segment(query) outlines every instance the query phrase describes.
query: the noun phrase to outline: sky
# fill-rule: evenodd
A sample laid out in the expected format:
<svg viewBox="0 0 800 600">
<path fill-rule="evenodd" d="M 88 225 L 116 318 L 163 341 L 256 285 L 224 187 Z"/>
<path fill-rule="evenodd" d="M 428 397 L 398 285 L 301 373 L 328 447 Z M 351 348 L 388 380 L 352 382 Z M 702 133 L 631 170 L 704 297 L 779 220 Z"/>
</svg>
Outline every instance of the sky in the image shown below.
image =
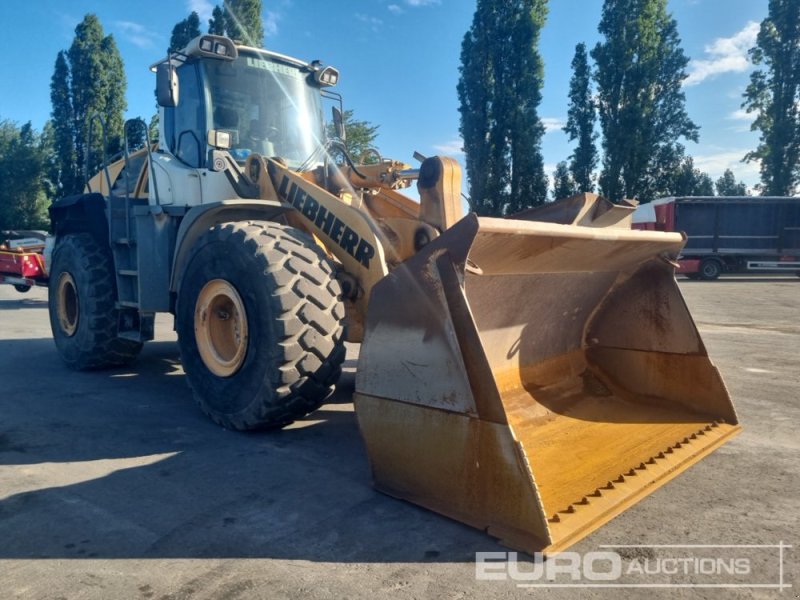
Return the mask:
<svg viewBox="0 0 800 600">
<path fill-rule="evenodd" d="M 306 60 L 318 59 L 341 70 L 337 90 L 344 95 L 345 108 L 354 109 L 355 117 L 380 126 L 376 144 L 382 155 L 415 164 L 413 153 L 450 155 L 462 160 L 456 87 L 461 42 L 472 21 L 476 0 L 262 0 L 266 48 Z M 195 9 L 205 26 L 213 8 L 214 0 L 93 0 L 30 0 L 7 2 L 3 10 L 6 22 L 15 24 L 0 37 L 0 83 L 0 117 L 21 124 L 30 121 L 39 131 L 50 115 L 49 84 L 58 50 L 69 48 L 77 24 L 86 13 L 96 13 L 107 33 L 113 34 L 126 66 L 128 117 L 153 115 L 155 77 L 147 67 L 165 54 L 172 27 Z M 727 167 L 750 186 L 758 182 L 758 165 L 741 162 L 743 155 L 756 147 L 758 135 L 749 129 L 752 117 L 741 110 L 742 95 L 752 69 L 746 52 L 754 43 L 760 21 L 767 16 L 767 0 L 669 0 L 668 8 L 676 19 L 684 50 L 691 61 L 685 87 L 688 114 L 700 127 L 700 143 L 686 142 L 687 153 L 693 156 L 697 166 L 717 179 Z M 540 49 L 545 65 L 545 81 L 539 113 L 547 129 L 542 148 L 547 172 L 551 176 L 557 162 L 566 159 L 573 149 L 562 129 L 568 109 L 567 94 L 575 45 L 583 41 L 590 49 L 600 39 L 597 32 L 602 0 L 549 0 L 549 16 L 542 32 Z"/>
</svg>

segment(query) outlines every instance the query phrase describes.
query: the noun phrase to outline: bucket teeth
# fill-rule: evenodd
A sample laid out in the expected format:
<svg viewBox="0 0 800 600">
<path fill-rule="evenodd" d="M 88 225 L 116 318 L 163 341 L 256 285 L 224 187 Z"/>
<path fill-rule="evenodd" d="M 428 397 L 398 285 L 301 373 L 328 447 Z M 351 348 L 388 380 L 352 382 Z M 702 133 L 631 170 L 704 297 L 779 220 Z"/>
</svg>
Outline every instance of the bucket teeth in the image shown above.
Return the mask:
<svg viewBox="0 0 800 600">
<path fill-rule="evenodd" d="M 566 516 L 578 512 L 580 507 L 591 504 L 600 507 L 620 493 L 626 493 L 626 489 L 631 485 L 639 485 L 627 479 L 633 477 L 647 477 L 649 469 L 658 472 L 663 467 L 659 466 L 664 460 L 668 465 L 680 455 L 682 450 L 686 452 L 694 452 L 692 441 L 707 435 L 720 425 L 716 422 L 702 428 L 654 455 L 613 479 L 608 481 L 577 501 L 569 505 L 566 509 L 558 511 L 547 521 L 551 523 L 563 523 Z"/>
</svg>

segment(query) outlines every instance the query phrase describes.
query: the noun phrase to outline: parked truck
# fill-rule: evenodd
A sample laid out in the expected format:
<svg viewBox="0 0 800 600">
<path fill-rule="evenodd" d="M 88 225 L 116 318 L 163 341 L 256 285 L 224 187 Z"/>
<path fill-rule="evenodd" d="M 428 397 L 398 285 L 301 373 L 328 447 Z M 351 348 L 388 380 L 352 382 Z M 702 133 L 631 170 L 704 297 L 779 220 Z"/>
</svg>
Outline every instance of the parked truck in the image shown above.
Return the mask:
<svg viewBox="0 0 800 600">
<path fill-rule="evenodd" d="M 800 274 L 800 197 L 668 197 L 639 207 L 634 215 L 634 228 L 647 230 L 684 232 L 689 238 L 679 260 L 678 272 L 692 279 L 715 280 L 723 273 L 768 272 L 792 272 Z"/>
<path fill-rule="evenodd" d="M 42 231 L 0 231 L 0 284 L 11 284 L 19 293 L 27 293 L 33 286 L 47 286 L 47 279 L 43 256 L 46 240 L 46 232 Z"/>
</svg>

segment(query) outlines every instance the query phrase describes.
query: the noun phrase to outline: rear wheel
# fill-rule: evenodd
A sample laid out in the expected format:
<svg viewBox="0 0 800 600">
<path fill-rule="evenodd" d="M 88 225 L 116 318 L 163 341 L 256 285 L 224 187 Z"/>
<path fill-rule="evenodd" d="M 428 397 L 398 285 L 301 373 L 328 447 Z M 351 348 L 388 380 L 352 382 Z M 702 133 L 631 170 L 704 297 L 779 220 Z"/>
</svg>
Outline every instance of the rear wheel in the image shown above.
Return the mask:
<svg viewBox="0 0 800 600">
<path fill-rule="evenodd" d="M 700 264 L 699 271 L 699 275 L 701 279 L 708 281 L 717 279 L 720 275 L 722 271 L 722 265 L 717 259 L 704 259 Z"/>
<path fill-rule="evenodd" d="M 90 234 L 66 234 L 59 242 L 54 251 L 48 293 L 49 314 L 52 332 L 59 353 L 66 364 L 75 370 L 86 370 L 126 364 L 135 359 L 142 347 L 141 343 L 116 337 L 119 313 L 116 307 L 116 294 L 115 277 L 109 255 Z"/>
<path fill-rule="evenodd" d="M 16 284 L 14 286 L 15 290 L 19 292 L 20 293 L 26 293 L 30 291 L 31 287 L 31 286 L 28 285 Z"/>
<path fill-rule="evenodd" d="M 343 325 L 344 309 L 332 264 L 310 238 L 293 228 L 270 222 L 223 223 L 209 230 L 196 243 L 180 285 L 176 318 L 182 361 L 196 401 L 213 420 L 227 428 L 241 430 L 283 426 L 319 407 L 332 390 L 340 375 L 345 353 Z"/>
<path fill-rule="evenodd" d="M 692 280 L 696 280 L 700 279 L 700 273 L 684 273 L 683 275 L 689 279 Z"/>
</svg>

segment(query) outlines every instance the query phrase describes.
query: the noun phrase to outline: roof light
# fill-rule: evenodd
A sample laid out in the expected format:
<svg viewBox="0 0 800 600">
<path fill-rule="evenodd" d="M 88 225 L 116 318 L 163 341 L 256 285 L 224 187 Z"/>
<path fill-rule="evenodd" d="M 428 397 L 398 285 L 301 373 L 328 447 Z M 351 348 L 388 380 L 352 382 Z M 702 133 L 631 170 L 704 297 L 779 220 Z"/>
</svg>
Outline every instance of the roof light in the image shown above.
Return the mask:
<svg viewBox="0 0 800 600">
<path fill-rule="evenodd" d="M 206 34 L 194 38 L 186 47 L 183 52 L 188 56 L 195 56 L 231 60 L 236 59 L 238 55 L 237 49 L 233 41 L 228 38 L 221 36 Z"/>
<path fill-rule="evenodd" d="M 314 72 L 315 79 L 320 86 L 334 86 L 338 83 L 339 73 L 337 69 L 329 66 Z"/>
</svg>

